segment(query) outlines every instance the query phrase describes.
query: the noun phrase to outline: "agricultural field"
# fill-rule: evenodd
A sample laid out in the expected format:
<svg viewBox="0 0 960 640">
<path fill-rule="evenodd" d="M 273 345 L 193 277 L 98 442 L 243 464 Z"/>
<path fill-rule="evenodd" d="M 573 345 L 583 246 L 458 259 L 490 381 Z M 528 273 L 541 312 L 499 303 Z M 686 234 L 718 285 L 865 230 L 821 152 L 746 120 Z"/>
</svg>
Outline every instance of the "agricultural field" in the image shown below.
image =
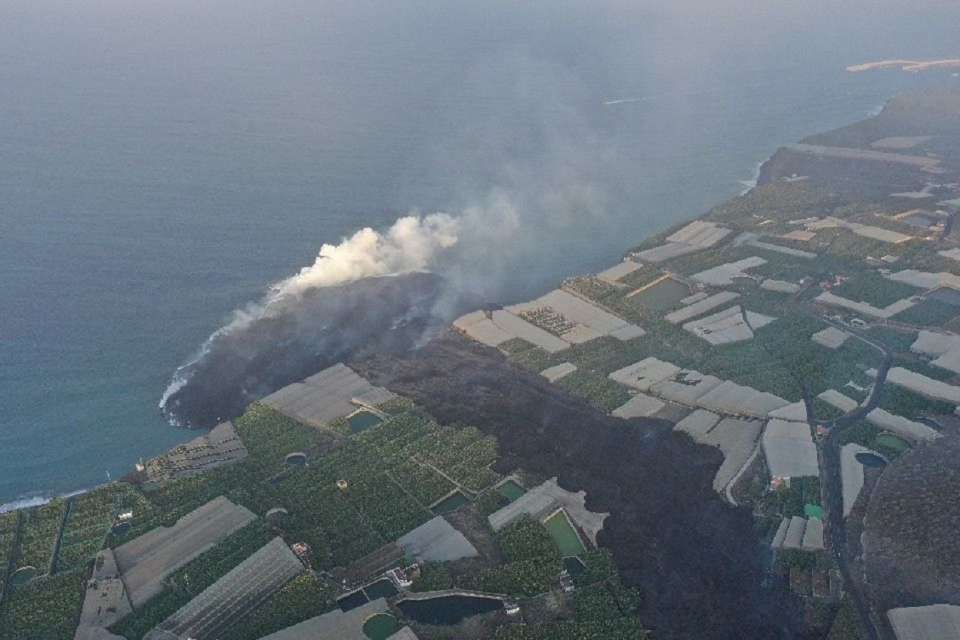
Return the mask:
<svg viewBox="0 0 960 640">
<path fill-rule="evenodd" d="M 477 590 L 521 596 L 533 596 L 555 588 L 562 568 L 559 550 L 543 524 L 528 517 L 523 517 L 497 533 L 494 538 L 506 561 L 501 565 L 486 569 L 475 575 L 468 576 L 459 586 Z"/>
<path fill-rule="evenodd" d="M 960 314 L 960 309 L 952 305 L 930 298 L 926 298 L 920 303 L 893 316 L 893 320 L 921 327 L 937 327 L 945 325 Z"/>
<path fill-rule="evenodd" d="M 831 213 L 845 202 L 826 189 L 818 187 L 808 182 L 774 182 L 753 189 L 716 207 L 708 214 L 707 219 L 719 222 L 734 222 L 742 225 L 757 224 L 767 219 L 783 222 L 813 216 L 821 216 Z M 761 229 L 772 225 L 764 225 Z"/>
<path fill-rule="evenodd" d="M 75 571 L 54 576 L 48 576 L 37 579 L 24 586 L 13 589 L 6 596 L 0 611 L 0 640 L 72 640 L 78 621 L 84 593 L 85 575 L 81 572 Z"/>
<path fill-rule="evenodd" d="M 7 573 L 14 554 L 14 546 L 16 542 L 19 514 L 18 512 L 9 512 L 0 515 L 0 599 L 4 590 L 2 585 L 6 584 Z"/>
<path fill-rule="evenodd" d="M 913 331 L 903 331 L 897 330 L 887 327 L 873 327 L 867 332 L 867 337 L 880 343 L 893 353 L 902 353 L 909 352 L 911 346 L 917 338 L 917 332 Z"/>
<path fill-rule="evenodd" d="M 609 379 L 604 375 L 596 373 L 583 369 L 579 369 L 558 381 L 559 386 L 564 388 L 574 395 L 584 398 L 603 412 L 609 412 L 622 405 L 630 399 L 631 395 L 625 387 Z"/>
<path fill-rule="evenodd" d="M 453 585 L 453 578 L 447 566 L 443 563 L 436 562 L 432 562 L 421 565 L 419 577 L 414 582 L 411 591 L 418 592 L 436 591 L 450 589 Z"/>
<path fill-rule="evenodd" d="M 308 427 L 288 418 L 266 406 L 254 403 L 243 416 L 234 421 L 235 426 L 249 452 L 248 458 L 239 463 L 214 469 L 207 473 L 174 481 L 145 492 L 136 492 L 131 498 L 134 514 L 133 525 L 121 534 L 110 533 L 108 546 L 118 546 L 158 526 L 172 526 L 180 517 L 221 494 L 263 516 L 271 508 L 283 505 L 279 492 L 270 479 L 296 471 L 283 461 L 288 453 L 303 451 L 309 456 L 316 454 L 319 446 L 327 441 L 330 433 Z"/>
<path fill-rule="evenodd" d="M 131 497 L 134 503 L 134 518 L 131 528 L 119 533 L 111 532 L 106 546 L 116 547 L 137 537 L 159 526 L 173 526 L 178 519 L 216 497 L 223 495 L 232 501 L 247 507 L 261 516 L 270 508 L 276 505 L 276 492 L 273 486 L 259 473 L 255 463 L 246 461 L 218 468 L 203 474 L 174 481 L 147 492 L 138 492 Z"/>
<path fill-rule="evenodd" d="M 890 280 L 871 270 L 864 270 L 855 274 L 847 281 L 830 291 L 834 294 L 855 301 L 865 302 L 881 309 L 890 305 L 902 299 L 912 297 L 919 292 L 916 288 L 899 282 Z"/>
<path fill-rule="evenodd" d="M 286 536 L 292 540 L 303 540 L 311 546 L 315 563 L 322 568 L 344 566 L 427 521 L 433 516 L 428 507 L 459 485 L 470 492 L 479 492 L 495 483 L 500 477 L 489 468 L 497 458 L 496 440 L 469 426 L 439 426 L 429 418 L 412 412 L 393 416 L 384 423 L 350 438 L 340 447 L 315 463 L 279 479 L 274 488 L 283 495 L 282 504 L 291 511 Z M 346 487 L 337 486 L 343 480 Z"/>
<path fill-rule="evenodd" d="M 165 590 L 151 600 L 135 614 L 119 622 L 110 631 L 131 640 L 139 640 L 149 631 L 272 539 L 273 535 L 262 521 L 255 521 L 222 541 L 172 574 L 168 579 Z"/>
<path fill-rule="evenodd" d="M 226 632 L 230 640 L 257 640 L 275 632 L 331 610 L 337 606 L 335 598 L 336 590 L 334 586 L 309 573 L 296 578 L 243 618 Z"/>
<path fill-rule="evenodd" d="M 563 284 L 564 288 L 579 294 L 584 297 L 599 303 L 604 304 L 608 299 L 620 297 L 625 293 L 623 289 L 614 285 L 591 276 L 582 276 L 567 280 Z"/>
<path fill-rule="evenodd" d="M 913 419 L 926 414 L 952 414 L 955 406 L 946 402 L 929 399 L 905 388 L 890 384 L 883 386 L 879 407 L 897 415 Z"/>
<path fill-rule="evenodd" d="M 628 291 L 634 290 L 645 286 L 653 282 L 662 276 L 663 272 L 658 268 L 652 265 L 642 265 L 640 268 L 628 274 L 620 279 L 619 283 L 625 286 Z"/>
<path fill-rule="evenodd" d="M 140 497 L 130 484 L 116 483 L 101 487 L 95 490 L 70 499 L 68 513 L 64 526 L 58 556 L 55 564 L 57 572 L 64 572 L 83 567 L 90 561 L 102 547 L 116 515 L 127 510 L 133 510 L 140 502 Z"/>
<path fill-rule="evenodd" d="M 17 563 L 17 568 L 34 567 L 40 575 L 49 571 L 53 557 L 54 549 L 66 509 L 67 503 L 62 499 L 57 499 L 44 506 L 24 512 L 20 543 L 20 551 Z"/>
<path fill-rule="evenodd" d="M 318 441 L 318 430 L 302 424 L 260 403 L 253 403 L 244 414 L 234 422 L 236 430 L 247 449 L 253 464 L 263 473 L 275 472 L 281 468 L 287 454 L 298 451 L 311 451 Z"/>
</svg>

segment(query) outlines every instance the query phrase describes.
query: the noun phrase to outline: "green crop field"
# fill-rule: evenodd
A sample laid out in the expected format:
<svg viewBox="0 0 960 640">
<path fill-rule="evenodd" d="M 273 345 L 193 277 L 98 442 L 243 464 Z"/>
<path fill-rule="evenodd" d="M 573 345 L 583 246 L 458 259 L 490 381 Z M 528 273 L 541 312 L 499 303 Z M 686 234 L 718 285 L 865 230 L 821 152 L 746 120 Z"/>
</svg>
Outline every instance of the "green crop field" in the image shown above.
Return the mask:
<svg viewBox="0 0 960 640">
<path fill-rule="evenodd" d="M 19 556 L 16 567 L 35 567 L 40 574 L 48 572 L 53 556 L 54 548 L 66 508 L 66 502 L 60 498 L 50 503 L 41 507 L 24 512 L 24 522 L 21 535 Z"/>
<path fill-rule="evenodd" d="M 832 290 L 833 294 L 852 300 L 865 302 L 879 308 L 883 308 L 899 300 L 912 297 L 918 293 L 918 289 L 905 284 L 887 279 L 875 271 L 864 270 L 854 275 L 847 281 Z"/>
<path fill-rule="evenodd" d="M 556 586 L 562 568 L 561 557 L 555 542 L 543 524 L 528 517 L 523 517 L 497 533 L 495 539 L 506 561 L 501 565 L 483 570 L 478 574 L 464 578 L 464 583 L 457 586 L 495 593 L 502 593 L 520 596 L 532 596 L 548 591 Z"/>
<path fill-rule="evenodd" d="M 64 527 L 55 570 L 62 572 L 82 567 L 91 560 L 102 547 L 116 515 L 124 511 L 133 510 L 142 502 L 139 494 L 129 485 L 122 483 L 113 483 L 71 499 L 67 518 Z"/>
<path fill-rule="evenodd" d="M 24 586 L 12 590 L 6 596 L 0 611 L 0 640 L 69 640 L 73 638 L 83 600 L 85 577 L 82 572 L 72 572 L 53 576 L 42 577 Z"/>
<path fill-rule="evenodd" d="M 0 585 L 5 584 L 10 563 L 14 555 L 18 525 L 19 515 L 18 511 L 0 514 Z M 0 586 L 0 594 L 3 594 L 3 588 Z"/>
<path fill-rule="evenodd" d="M 336 608 L 335 587 L 311 574 L 305 574 L 296 578 L 266 601 L 244 617 L 235 625 L 229 629 L 226 635 L 231 640 L 256 640 L 275 632 Z"/>
<path fill-rule="evenodd" d="M 412 413 L 394 415 L 383 423 L 345 440 L 340 447 L 303 468 L 279 478 L 273 488 L 284 497 L 280 502 L 291 512 L 286 532 L 289 539 L 308 542 L 318 567 L 343 566 L 400 536 L 434 516 L 427 508 L 455 488 L 454 482 L 470 491 L 480 491 L 494 484 L 500 477 L 489 468 L 497 458 L 496 441 L 470 426 L 440 426 L 427 417 Z M 346 488 L 339 488 L 338 481 L 346 481 Z"/>
</svg>

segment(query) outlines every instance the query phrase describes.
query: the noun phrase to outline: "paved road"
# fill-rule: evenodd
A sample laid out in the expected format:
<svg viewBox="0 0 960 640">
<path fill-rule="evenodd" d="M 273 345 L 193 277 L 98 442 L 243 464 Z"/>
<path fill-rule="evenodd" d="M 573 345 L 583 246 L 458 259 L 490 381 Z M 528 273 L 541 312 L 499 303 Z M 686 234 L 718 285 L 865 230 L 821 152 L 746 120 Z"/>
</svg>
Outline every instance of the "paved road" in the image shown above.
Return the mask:
<svg viewBox="0 0 960 640">
<path fill-rule="evenodd" d="M 814 398 L 805 390 L 805 402 L 812 422 L 829 427 L 829 433 L 821 444 L 823 470 L 821 482 L 832 552 L 843 577 L 846 590 L 861 620 L 861 627 L 869 640 L 879 640 L 880 636 L 870 614 L 870 608 L 860 587 L 860 583 L 853 578 L 846 552 L 846 531 L 843 513 L 842 480 L 841 476 L 839 435 L 843 430 L 859 421 L 876 408 L 879 403 L 888 372 L 893 363 L 893 357 L 884 347 L 846 326 L 842 326 L 822 318 L 830 324 L 846 331 L 883 353 L 883 361 L 879 368 L 872 392 L 866 403 L 844 416 L 828 421 L 817 421 L 812 410 Z"/>
</svg>

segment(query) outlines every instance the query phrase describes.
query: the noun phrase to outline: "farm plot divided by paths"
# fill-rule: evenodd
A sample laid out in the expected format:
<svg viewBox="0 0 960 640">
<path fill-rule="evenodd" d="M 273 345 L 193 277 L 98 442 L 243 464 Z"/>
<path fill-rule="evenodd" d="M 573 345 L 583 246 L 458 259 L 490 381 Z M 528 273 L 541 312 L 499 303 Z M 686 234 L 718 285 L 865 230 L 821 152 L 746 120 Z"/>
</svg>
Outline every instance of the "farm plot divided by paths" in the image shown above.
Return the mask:
<svg viewBox="0 0 960 640">
<path fill-rule="evenodd" d="M 291 517 L 290 534 L 311 544 L 316 562 L 323 567 L 344 566 L 424 523 L 435 515 L 428 508 L 458 488 L 474 493 L 493 485 L 500 477 L 489 468 L 497 457 L 496 440 L 471 427 L 442 427 L 426 418 L 411 413 L 395 416 L 384 423 L 348 439 L 343 446 L 302 470 L 283 479 L 277 487 L 288 499 Z"/>
</svg>

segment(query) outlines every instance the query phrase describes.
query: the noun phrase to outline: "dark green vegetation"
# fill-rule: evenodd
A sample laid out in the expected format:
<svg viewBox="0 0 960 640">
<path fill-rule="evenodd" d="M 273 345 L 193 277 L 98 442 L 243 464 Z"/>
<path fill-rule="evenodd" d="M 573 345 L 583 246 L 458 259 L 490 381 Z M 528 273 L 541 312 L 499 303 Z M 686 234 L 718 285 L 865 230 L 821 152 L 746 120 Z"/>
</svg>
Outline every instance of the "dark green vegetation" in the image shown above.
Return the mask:
<svg viewBox="0 0 960 640">
<path fill-rule="evenodd" d="M 0 614 L 0 640 L 72 640 L 75 631 L 83 598 L 85 575 L 81 572 L 76 571 L 58 575 L 39 578 L 6 594 Z"/>
<path fill-rule="evenodd" d="M 41 574 L 47 573 L 51 565 L 59 531 L 66 511 L 67 504 L 65 500 L 59 499 L 41 507 L 24 513 L 20 541 L 19 556 L 16 563 L 17 568 L 33 567 Z"/>
<path fill-rule="evenodd" d="M 505 559 L 502 565 L 482 571 L 479 575 L 469 577 L 461 586 L 476 590 L 520 596 L 533 596 L 550 590 L 556 586 L 561 570 L 561 559 L 557 546 L 544 525 L 537 521 L 524 517 L 508 526 L 496 535 L 496 541 Z"/>
<path fill-rule="evenodd" d="M 884 386 L 880 401 L 880 407 L 898 415 L 914 418 L 926 413 L 938 414 L 952 414 L 955 406 L 946 402 L 929 399 L 905 388 L 889 384 Z"/>
<path fill-rule="evenodd" d="M 558 384 L 576 395 L 587 399 L 595 406 L 602 411 L 610 411 L 622 405 L 630 399 L 630 394 L 625 387 L 609 379 L 605 375 L 584 369 L 579 369 L 559 380 Z"/>
<path fill-rule="evenodd" d="M 455 488 L 446 477 L 453 479 L 468 490 L 482 490 L 500 479 L 489 467 L 497 458 L 496 441 L 469 427 L 441 427 L 426 417 L 409 413 L 395 416 L 383 424 L 354 436 L 319 462 L 282 478 L 275 485 L 291 515 L 285 533 L 290 539 L 307 542 L 311 547 L 315 564 L 323 569 L 346 565 L 425 522 L 433 516 L 427 507 Z M 339 481 L 345 481 L 345 488 L 338 486 Z"/>
<path fill-rule="evenodd" d="M 915 296 L 919 291 L 915 288 L 905 284 L 887 279 L 877 272 L 870 270 L 864 270 L 858 272 L 845 282 L 831 291 L 836 295 L 852 300 L 865 302 L 881 309 L 902 299 Z"/>
<path fill-rule="evenodd" d="M 479 491 L 495 483 L 500 477 L 488 468 L 497 459 L 496 442 L 469 427 L 441 427 L 427 417 L 414 413 L 398 413 L 383 423 L 347 438 L 301 425 L 264 406 L 255 404 L 235 424 L 251 455 L 245 462 L 213 470 L 206 474 L 170 483 L 147 495 L 137 512 L 134 526 L 124 534 L 111 536 L 112 546 L 129 540 L 159 525 L 168 525 L 210 499 L 223 495 L 261 515 L 278 506 L 289 511 L 280 533 L 290 542 L 303 541 L 310 545 L 315 563 L 322 568 L 341 567 L 409 531 L 433 516 L 428 507 L 458 487 L 448 477 L 468 491 Z M 306 467 L 291 467 L 283 462 L 288 453 L 305 451 L 309 461 Z M 340 480 L 347 481 L 344 489 L 337 487 Z"/>
<path fill-rule="evenodd" d="M 3 585 L 5 585 L 9 569 L 13 560 L 18 532 L 20 512 L 11 512 L 0 514 L 0 599 L 4 590 Z"/>
<path fill-rule="evenodd" d="M 821 501 L 820 482 L 819 478 L 811 477 L 793 478 L 788 486 L 785 485 L 774 491 L 769 492 L 763 499 L 764 512 L 768 514 L 778 513 L 786 518 L 805 515 L 805 504 L 820 505 Z"/>
<path fill-rule="evenodd" d="M 952 305 L 931 298 L 927 298 L 918 304 L 894 316 L 897 321 L 922 327 L 936 327 L 945 325 L 956 317 L 960 313 L 960 309 Z"/>
<path fill-rule="evenodd" d="M 829 191 L 805 181 L 788 183 L 780 182 L 761 185 L 745 194 L 727 201 L 711 210 L 707 217 L 718 222 L 735 222 L 739 225 L 749 225 L 752 220 L 756 224 L 768 218 L 781 222 L 813 216 L 822 216 L 847 202 Z M 769 233 L 768 224 L 759 228 L 765 233 Z"/>
<path fill-rule="evenodd" d="M 322 581 L 311 574 L 305 574 L 295 579 L 231 628 L 229 632 L 229 640 L 256 640 L 279 630 L 334 609 L 336 605 L 334 598 L 334 590 L 331 585 Z"/>
<path fill-rule="evenodd" d="M 440 591 L 453 587 L 453 579 L 447 566 L 442 563 L 427 563 L 421 567 L 419 577 L 415 580 L 411 590 L 415 592 Z"/>
<path fill-rule="evenodd" d="M 62 533 L 62 537 L 56 564 L 56 570 L 62 572 L 82 568 L 102 549 L 116 515 L 125 511 L 133 510 L 142 503 L 139 495 L 131 486 L 124 483 L 114 483 L 70 499 L 69 510 Z"/>
</svg>

